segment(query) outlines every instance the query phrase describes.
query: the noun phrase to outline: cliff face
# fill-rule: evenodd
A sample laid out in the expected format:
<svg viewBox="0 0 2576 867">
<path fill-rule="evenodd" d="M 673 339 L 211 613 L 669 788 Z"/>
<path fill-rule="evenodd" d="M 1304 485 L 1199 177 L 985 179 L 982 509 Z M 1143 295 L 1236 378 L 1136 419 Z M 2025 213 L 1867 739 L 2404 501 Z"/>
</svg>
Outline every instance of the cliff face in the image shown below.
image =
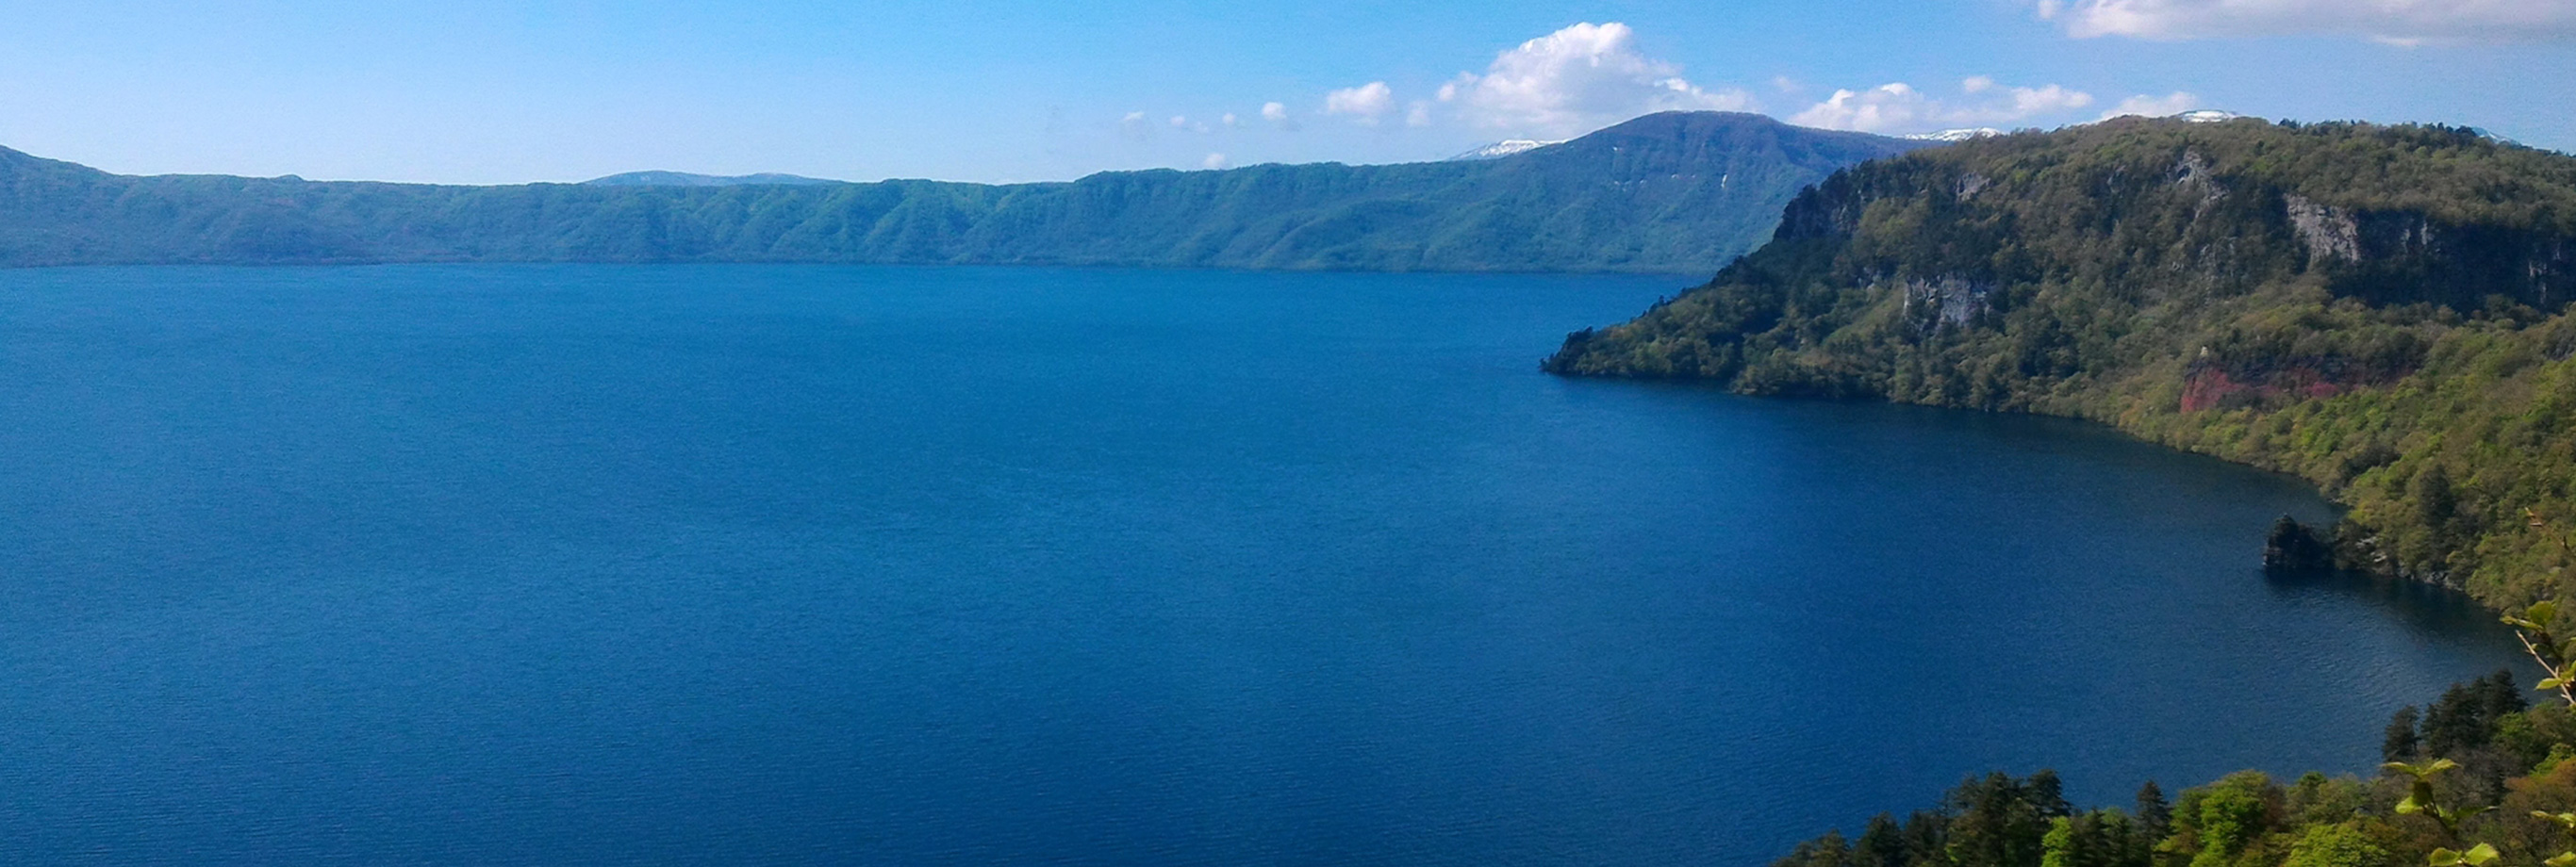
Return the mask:
<svg viewBox="0 0 2576 867">
<path fill-rule="evenodd" d="M 2299 233 L 2311 246 L 2310 263 L 2326 274 L 2336 292 L 2381 304 L 2426 302 L 2473 310 L 2492 296 L 2551 310 L 2576 297 L 2576 260 L 2571 260 L 2570 238 L 2557 228 L 2519 227 L 2447 222 L 2416 211 L 2350 211 L 2318 205 L 2315 230 Z M 2293 229 L 2303 228 L 2293 210 Z"/>
<path fill-rule="evenodd" d="M 1544 366 L 1557 374 L 1711 379 L 1743 393 L 1836 395 L 2092 418 L 2162 442 L 2307 476 L 2354 507 L 2347 540 L 2385 570 L 2468 585 L 2501 604 L 2568 583 L 2562 553 L 2523 514 L 2576 516 L 2575 326 L 2562 312 L 2576 288 L 2576 158 L 2495 143 L 2465 130 L 2344 124 L 2297 127 L 2250 120 L 2203 124 L 2131 119 L 2052 133 L 2003 136 L 1876 162 L 1840 172 L 1791 200 L 1770 245 L 1629 323 L 1575 333 Z"/>
<path fill-rule="evenodd" d="M 2494 145 L 2465 132 L 2409 129 L 2381 133 L 2430 140 L 2388 144 L 2374 159 L 2402 160 L 2429 146 L 2473 154 L 2471 167 L 2375 166 L 2374 177 L 2316 177 L 2298 165 L 2336 155 L 2301 153 L 2350 128 L 2308 134 L 2246 119 L 2221 130 L 2135 120 L 2106 125 L 2115 129 L 2018 136 L 1840 173 L 1791 200 L 1773 239 L 1783 242 L 1861 243 L 1886 272 L 1928 267 L 1952 278 L 2041 280 L 2087 272 L 2097 257 L 2047 257 L 2022 248 L 2037 231 L 2080 242 L 2122 244 L 2125 254 L 2207 281 L 2237 287 L 2313 274 L 2334 294 L 2384 305 L 2430 303 L 2476 311 L 2498 296 L 2507 302 L 2554 309 L 2576 294 L 2576 206 L 2568 200 L 2566 159 Z M 2478 207 L 2408 207 L 2378 185 L 2425 181 L 2432 172 Z M 1909 249 L 1894 233 L 1919 229 L 1937 231 L 1941 250 Z M 2139 274 L 2142 287 L 2162 281 Z"/>
</svg>

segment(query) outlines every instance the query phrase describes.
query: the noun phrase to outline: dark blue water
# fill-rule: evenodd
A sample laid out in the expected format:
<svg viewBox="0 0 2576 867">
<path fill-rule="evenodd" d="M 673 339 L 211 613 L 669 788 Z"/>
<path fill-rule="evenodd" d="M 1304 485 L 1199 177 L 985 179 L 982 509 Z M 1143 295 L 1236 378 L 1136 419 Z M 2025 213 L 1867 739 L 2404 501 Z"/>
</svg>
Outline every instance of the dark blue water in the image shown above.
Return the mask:
<svg viewBox="0 0 2576 867">
<path fill-rule="evenodd" d="M 1756 864 L 1817 831 L 1924 804 L 1969 772 L 2061 768 L 2080 800 L 2118 803 L 2150 775 L 2177 789 L 2237 768 L 2366 770 L 2388 712 L 2511 659 L 2506 641 L 2456 601 L 2342 583 L 2269 583 L 2250 567 L 2272 517 L 2328 513 L 2301 485 L 2060 422 L 1881 406 L 1739 399 L 1692 388 L 1546 378 L 1532 368 L 1569 328 L 1619 319 L 1673 288 L 1670 279 L 787 267 L 455 267 L 330 269 L 81 269 L 0 273 L 0 853 L 22 863 Z"/>
</svg>

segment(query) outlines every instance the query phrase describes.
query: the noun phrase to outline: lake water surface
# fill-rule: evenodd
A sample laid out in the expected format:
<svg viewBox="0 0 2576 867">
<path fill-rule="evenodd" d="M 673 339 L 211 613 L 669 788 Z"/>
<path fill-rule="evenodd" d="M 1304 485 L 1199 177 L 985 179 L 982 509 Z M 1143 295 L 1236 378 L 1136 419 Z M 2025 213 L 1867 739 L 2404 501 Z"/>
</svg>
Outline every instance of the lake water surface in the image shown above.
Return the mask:
<svg viewBox="0 0 2576 867">
<path fill-rule="evenodd" d="M 2147 776 L 2175 791 L 2234 769 L 2366 771 L 2389 712 L 2512 659 L 2510 641 L 2453 599 L 2335 583 L 2271 583 L 2253 565 L 2270 519 L 2330 512 L 2297 482 L 2150 447 L 2076 423 L 1872 405 L 1742 399 L 1692 387 L 1548 378 L 1534 367 L 1568 329 L 1623 319 L 1681 282 L 1668 278 L 781 267 L 426 266 L 286 269 L 77 269 L 0 272 L 0 844 L 14 864 L 1762 864 L 1814 832 L 1928 804 L 1966 773 L 2057 767 L 2080 802 L 2119 803 Z"/>
</svg>

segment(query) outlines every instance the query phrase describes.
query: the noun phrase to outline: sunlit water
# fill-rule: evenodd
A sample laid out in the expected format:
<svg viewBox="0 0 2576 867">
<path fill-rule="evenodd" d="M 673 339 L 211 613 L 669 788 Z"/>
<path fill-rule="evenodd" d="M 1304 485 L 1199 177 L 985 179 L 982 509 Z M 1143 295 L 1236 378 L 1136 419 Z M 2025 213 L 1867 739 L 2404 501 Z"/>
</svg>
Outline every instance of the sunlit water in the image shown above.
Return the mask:
<svg viewBox="0 0 2576 867">
<path fill-rule="evenodd" d="M 1923 805 L 1969 772 L 2060 768 L 2080 801 L 2118 802 L 2150 775 L 2174 789 L 2235 769 L 2364 771 L 2390 711 L 2511 659 L 2507 641 L 2454 599 L 2328 582 L 2268 583 L 2253 564 L 2271 518 L 2329 513 L 2302 485 L 2063 422 L 1871 405 L 1741 399 L 1691 387 L 1547 378 L 1533 367 L 1567 330 L 1626 317 L 1680 281 L 1646 278 L 794 267 L 422 267 L 333 269 L 83 269 L 0 272 L 0 844 L 13 863 L 1758 864 L 1812 833 Z"/>
</svg>

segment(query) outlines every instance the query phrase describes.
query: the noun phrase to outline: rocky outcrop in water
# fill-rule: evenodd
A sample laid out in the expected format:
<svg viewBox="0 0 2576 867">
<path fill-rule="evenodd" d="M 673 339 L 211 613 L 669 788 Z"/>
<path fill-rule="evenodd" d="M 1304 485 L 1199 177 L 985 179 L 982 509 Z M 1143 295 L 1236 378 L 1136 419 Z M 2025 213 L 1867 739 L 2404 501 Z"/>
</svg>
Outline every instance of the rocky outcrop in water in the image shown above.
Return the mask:
<svg viewBox="0 0 2576 867">
<path fill-rule="evenodd" d="M 2332 571 L 2336 567 L 2333 546 L 2315 531 L 2288 515 L 2284 515 L 2275 523 L 2268 536 L 2262 555 L 2262 564 L 2265 572 L 2276 574 L 2309 573 Z"/>
</svg>

